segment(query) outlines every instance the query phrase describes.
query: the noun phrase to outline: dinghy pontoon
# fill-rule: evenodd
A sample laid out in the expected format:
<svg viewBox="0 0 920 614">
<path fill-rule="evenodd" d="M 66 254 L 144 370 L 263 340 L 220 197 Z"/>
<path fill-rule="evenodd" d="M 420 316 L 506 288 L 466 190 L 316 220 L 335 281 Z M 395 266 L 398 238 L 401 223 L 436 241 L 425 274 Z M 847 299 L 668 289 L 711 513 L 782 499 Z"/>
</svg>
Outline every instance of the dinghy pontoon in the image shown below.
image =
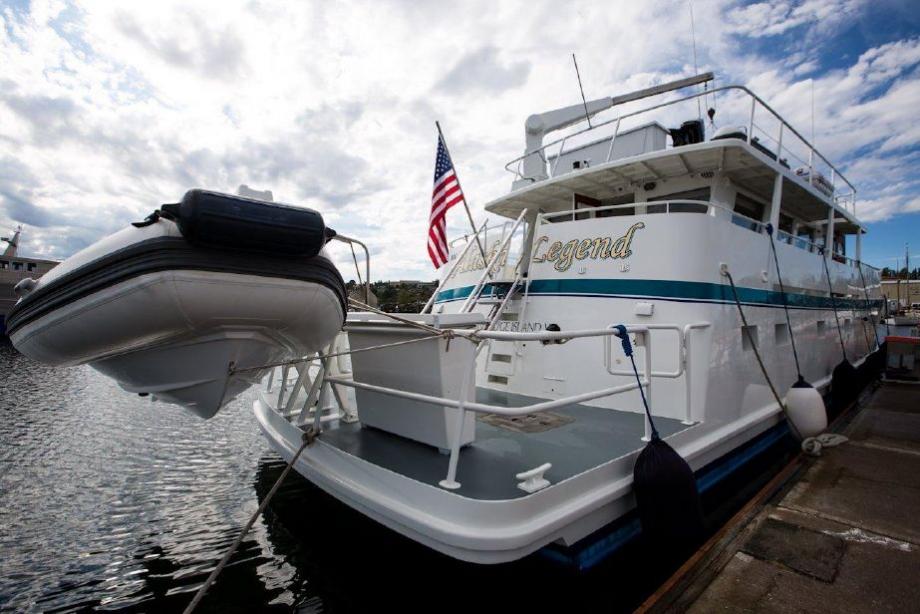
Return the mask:
<svg viewBox="0 0 920 614">
<path fill-rule="evenodd" d="M 145 222 L 137 223 L 75 254 L 36 282 L 26 279 L 16 287 L 22 297 L 10 314 L 7 326 L 13 343 L 24 355 L 47 364 L 66 366 L 86 363 L 115 379 L 126 390 L 186 406 L 206 418 L 259 379 L 264 371 L 227 381 L 228 367 L 257 365 L 310 352 L 326 346 L 341 329 L 345 310 L 345 290 L 340 274 L 321 251 L 331 234 L 315 211 L 193 189 L 176 205 L 166 205 Z"/>
</svg>

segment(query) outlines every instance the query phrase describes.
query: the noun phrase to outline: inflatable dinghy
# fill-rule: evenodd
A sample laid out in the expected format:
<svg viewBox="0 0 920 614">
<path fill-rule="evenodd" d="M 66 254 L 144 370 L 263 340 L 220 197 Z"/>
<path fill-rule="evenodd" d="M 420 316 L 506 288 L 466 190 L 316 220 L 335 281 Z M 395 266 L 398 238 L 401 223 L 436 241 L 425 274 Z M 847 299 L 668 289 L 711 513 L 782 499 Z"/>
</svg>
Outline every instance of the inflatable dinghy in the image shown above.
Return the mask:
<svg viewBox="0 0 920 614">
<path fill-rule="evenodd" d="M 24 279 L 16 288 L 21 297 L 7 319 L 9 335 L 16 349 L 36 361 L 55 366 L 87 364 L 116 380 L 126 390 L 184 406 L 205 419 L 267 373 L 259 369 L 229 376 L 230 369 L 244 369 L 320 351 L 333 340 L 342 327 L 346 310 L 345 288 L 341 275 L 324 253 L 324 245 L 334 234 L 317 211 L 200 190 L 190 190 L 178 204 L 164 205 L 148 218 L 114 234 L 75 254 L 38 280 Z"/>
</svg>

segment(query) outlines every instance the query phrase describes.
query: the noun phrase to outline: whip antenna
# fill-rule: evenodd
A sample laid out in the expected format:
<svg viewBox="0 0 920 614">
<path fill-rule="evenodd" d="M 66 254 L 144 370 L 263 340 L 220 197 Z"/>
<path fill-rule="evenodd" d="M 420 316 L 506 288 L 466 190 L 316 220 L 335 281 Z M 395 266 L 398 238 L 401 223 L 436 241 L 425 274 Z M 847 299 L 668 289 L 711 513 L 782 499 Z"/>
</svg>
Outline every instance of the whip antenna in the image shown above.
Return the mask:
<svg viewBox="0 0 920 614">
<path fill-rule="evenodd" d="M 594 127 L 591 124 L 590 117 L 583 89 L 579 71 L 575 54 L 573 52 L 572 57 L 575 70 L 581 95 L 583 102 L 585 112 L 585 116 L 589 127 L 590 128 Z"/>
<path fill-rule="evenodd" d="M 694 74 L 699 74 L 697 58 L 697 54 L 695 32 L 695 25 L 693 13 L 692 2 L 688 0 L 688 4 L 690 16 L 691 27 L 692 49 L 694 65 Z M 702 122 L 702 117 L 701 106 L 699 97 L 697 97 L 698 115 L 699 118 Z M 706 84 L 704 84 L 704 93 L 706 89 Z"/>
</svg>

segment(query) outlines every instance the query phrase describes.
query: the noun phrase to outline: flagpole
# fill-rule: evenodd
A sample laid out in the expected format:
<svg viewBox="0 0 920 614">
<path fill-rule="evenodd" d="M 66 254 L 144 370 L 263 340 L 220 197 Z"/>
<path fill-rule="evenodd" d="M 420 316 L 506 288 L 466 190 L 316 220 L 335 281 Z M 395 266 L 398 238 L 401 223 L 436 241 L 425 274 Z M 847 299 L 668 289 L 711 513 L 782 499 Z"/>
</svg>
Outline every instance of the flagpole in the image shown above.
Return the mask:
<svg viewBox="0 0 920 614">
<path fill-rule="evenodd" d="M 435 121 L 440 139 L 444 146 L 446 152 L 451 161 L 459 189 L 462 195 L 462 201 L 475 238 L 483 259 L 484 266 L 488 266 L 488 260 L 473 219 L 460 182 L 457 168 L 453 163 L 447 144 L 440 126 L 439 121 Z M 489 270 L 488 274 L 491 279 L 491 273 Z"/>
</svg>

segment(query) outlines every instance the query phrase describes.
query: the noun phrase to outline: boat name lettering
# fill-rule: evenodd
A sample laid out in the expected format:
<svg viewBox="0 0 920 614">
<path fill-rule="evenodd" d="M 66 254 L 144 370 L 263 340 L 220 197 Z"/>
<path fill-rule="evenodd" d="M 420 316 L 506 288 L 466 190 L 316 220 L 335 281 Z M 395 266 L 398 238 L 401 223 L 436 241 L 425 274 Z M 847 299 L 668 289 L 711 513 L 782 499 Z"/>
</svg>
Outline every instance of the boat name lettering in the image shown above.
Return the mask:
<svg viewBox="0 0 920 614">
<path fill-rule="evenodd" d="M 466 255 L 464 259 L 456 268 L 455 274 L 459 274 L 472 271 L 477 271 L 485 269 L 487 261 L 483 260 L 482 253 L 478 250 L 470 250 Z M 493 266 L 493 272 L 496 272 L 507 264 L 508 254 L 507 246 L 498 258 Z M 495 255 L 498 250 L 500 242 L 494 242 L 486 251 L 486 260 L 491 260 Z"/>
<path fill-rule="evenodd" d="M 505 332 L 539 332 L 544 330 L 546 325 L 541 322 L 529 322 L 507 321 L 500 321 L 496 323 L 494 330 Z"/>
<path fill-rule="evenodd" d="M 535 243 L 533 262 L 554 262 L 554 268 L 559 271 L 565 271 L 569 269 L 575 260 L 594 259 L 624 259 L 629 257 L 632 253 L 630 246 L 636 231 L 645 227 L 644 222 L 639 222 L 631 226 L 620 238 L 604 237 L 573 239 L 565 243 L 558 241 L 553 242 L 541 253 L 544 244 L 549 242 L 549 237 L 544 235 L 538 238 Z"/>
</svg>

